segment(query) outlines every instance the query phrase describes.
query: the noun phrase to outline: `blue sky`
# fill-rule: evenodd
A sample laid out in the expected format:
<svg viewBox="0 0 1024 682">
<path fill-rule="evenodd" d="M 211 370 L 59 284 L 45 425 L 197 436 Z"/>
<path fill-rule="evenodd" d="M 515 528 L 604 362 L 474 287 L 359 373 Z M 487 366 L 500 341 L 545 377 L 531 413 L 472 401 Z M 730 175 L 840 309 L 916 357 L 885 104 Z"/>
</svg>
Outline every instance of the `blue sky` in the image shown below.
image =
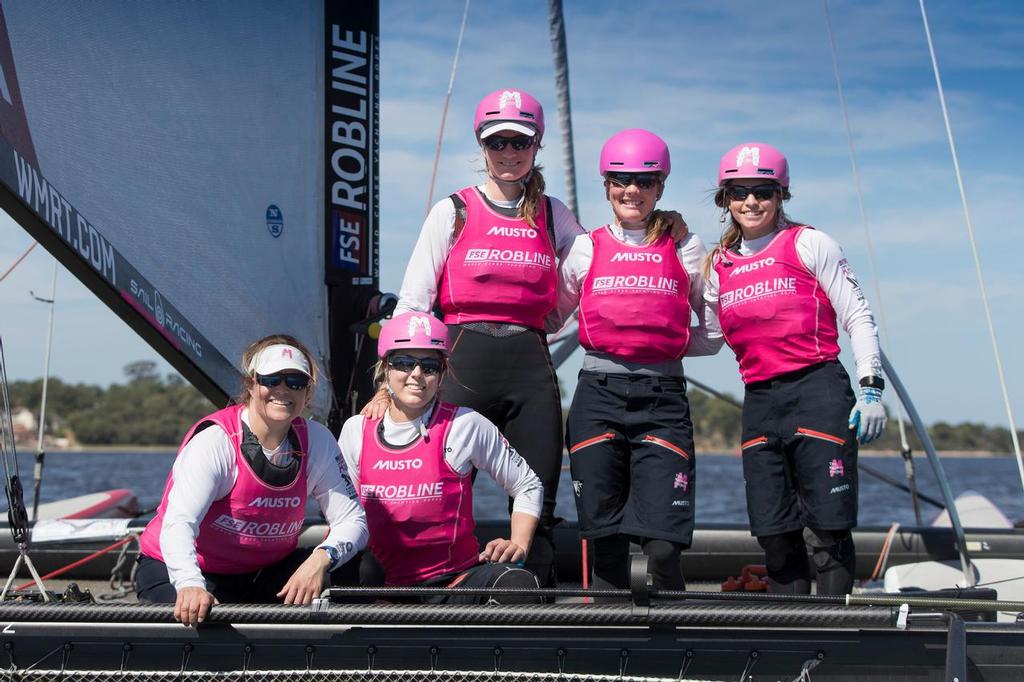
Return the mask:
<svg viewBox="0 0 1024 682">
<path fill-rule="evenodd" d="M 709 196 L 720 154 L 743 140 L 760 139 L 780 147 L 790 158 L 793 181 L 790 214 L 831 234 L 842 243 L 877 311 L 879 304 L 871 274 L 820 0 L 708 2 L 597 3 L 565 0 L 581 221 L 590 229 L 610 219 L 595 166 L 602 141 L 621 128 L 645 126 L 666 138 L 673 154 L 673 172 L 659 207 L 678 209 L 706 243 L 714 242 L 721 229 Z M 974 421 L 1007 424 L 917 1 L 829 2 L 886 316 L 888 351 L 926 421 Z M 1010 392 L 1018 420 L 1024 419 L 1024 356 L 1017 340 L 1024 335 L 1024 274 L 1012 249 L 1022 235 L 1022 212 L 1013 209 L 1023 154 L 1024 8 L 1019 2 L 929 1 L 927 6 Z M 441 111 L 464 2 L 421 3 L 383 0 L 381 8 L 381 217 L 382 289 L 396 291 L 424 213 Z M 541 157 L 551 194 L 565 196 L 545 0 L 475 2 L 471 7 L 442 150 L 435 198 L 479 180 L 480 161 L 470 130 L 474 104 L 485 92 L 510 85 L 532 92 L 546 105 L 548 128 Z M 64 270 L 59 274 L 52 373 L 69 381 L 118 382 L 126 362 L 157 356 Z M 23 379 L 42 375 L 47 309 L 28 295 L 49 293 L 52 258 L 38 248 L 0 287 L 9 378 Z M 686 373 L 736 395 L 742 393 L 732 354 L 726 347 L 716 358 L 687 360 Z M 32 242 L 5 216 L 0 219 L 0 269 L 4 269 Z M 577 359 L 563 370 L 563 385 L 572 390 Z"/>
</svg>

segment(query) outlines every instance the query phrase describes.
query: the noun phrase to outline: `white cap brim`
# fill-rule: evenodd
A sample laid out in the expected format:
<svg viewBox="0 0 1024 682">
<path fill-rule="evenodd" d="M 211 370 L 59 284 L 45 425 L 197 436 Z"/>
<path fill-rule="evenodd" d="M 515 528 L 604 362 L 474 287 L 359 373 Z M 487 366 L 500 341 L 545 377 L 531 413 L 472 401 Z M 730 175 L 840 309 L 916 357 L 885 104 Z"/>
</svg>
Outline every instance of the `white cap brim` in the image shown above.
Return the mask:
<svg viewBox="0 0 1024 682">
<path fill-rule="evenodd" d="M 249 370 L 261 375 L 267 375 L 290 370 L 297 371 L 311 377 L 311 372 L 309 364 L 304 354 L 296 347 L 284 344 L 277 344 L 266 347 L 257 354 L 250 363 Z"/>
<path fill-rule="evenodd" d="M 518 123 L 510 121 L 501 121 L 492 124 L 481 131 L 480 135 L 480 139 L 484 139 L 496 133 L 503 131 L 514 131 L 531 137 L 536 135 L 537 131 L 535 128 L 527 124 Z"/>
</svg>

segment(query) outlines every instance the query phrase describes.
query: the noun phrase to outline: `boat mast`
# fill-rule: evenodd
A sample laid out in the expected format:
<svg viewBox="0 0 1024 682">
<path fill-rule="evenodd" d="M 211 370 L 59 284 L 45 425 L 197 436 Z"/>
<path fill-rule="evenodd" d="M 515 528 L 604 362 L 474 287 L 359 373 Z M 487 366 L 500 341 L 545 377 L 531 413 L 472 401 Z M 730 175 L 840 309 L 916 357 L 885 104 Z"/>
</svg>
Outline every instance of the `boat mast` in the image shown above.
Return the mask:
<svg viewBox="0 0 1024 682">
<path fill-rule="evenodd" d="M 991 313 L 984 278 L 958 159 L 958 155 L 950 122 L 940 74 L 926 11 L 924 0 L 919 0 L 919 4 L 938 94 L 963 210 L 986 320 L 992 346 L 1004 404 L 1009 424 L 1010 435 L 1022 485 L 1024 488 L 1024 465 L 1013 412 L 1009 398 L 1007 384 Z"/>
<path fill-rule="evenodd" d="M 568 207 L 575 216 L 579 216 L 575 174 L 573 135 L 572 128 L 567 48 L 564 19 L 561 0 L 549 0 L 550 34 L 554 58 L 556 95 L 558 106 L 559 122 L 562 134 L 562 145 L 563 163 L 566 179 L 566 196 Z"/>
</svg>

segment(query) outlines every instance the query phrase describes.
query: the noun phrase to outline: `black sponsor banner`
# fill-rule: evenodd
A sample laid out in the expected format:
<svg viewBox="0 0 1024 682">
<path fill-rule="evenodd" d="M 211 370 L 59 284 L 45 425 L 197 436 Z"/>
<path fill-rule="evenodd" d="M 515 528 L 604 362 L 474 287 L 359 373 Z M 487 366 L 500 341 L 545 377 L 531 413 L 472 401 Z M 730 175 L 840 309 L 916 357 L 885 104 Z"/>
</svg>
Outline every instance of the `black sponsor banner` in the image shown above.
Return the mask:
<svg viewBox="0 0 1024 682">
<path fill-rule="evenodd" d="M 379 275 L 378 203 L 379 119 L 379 65 L 378 56 L 379 34 L 379 9 L 377 0 L 365 2 L 343 2 L 339 0 L 325 0 L 325 171 L 324 180 L 326 255 L 325 280 L 328 285 L 339 285 L 376 287 Z"/>
<path fill-rule="evenodd" d="M 0 136 L 0 204 L 13 218 L 213 402 L 221 404 L 239 383 L 239 373 L 184 316 L 117 251 L 98 227 L 81 214 L 39 170 L 4 138 Z"/>
<path fill-rule="evenodd" d="M 351 324 L 367 316 L 369 303 L 377 291 L 379 279 L 379 194 L 378 186 L 379 134 L 379 8 L 378 1 L 349 2 L 325 0 L 324 53 L 325 91 L 324 171 L 325 282 L 328 286 L 330 366 L 334 397 L 329 425 L 337 433 L 342 420 L 367 401 L 373 389 L 370 383 L 369 367 L 376 358 L 376 343 L 352 332 Z"/>
</svg>

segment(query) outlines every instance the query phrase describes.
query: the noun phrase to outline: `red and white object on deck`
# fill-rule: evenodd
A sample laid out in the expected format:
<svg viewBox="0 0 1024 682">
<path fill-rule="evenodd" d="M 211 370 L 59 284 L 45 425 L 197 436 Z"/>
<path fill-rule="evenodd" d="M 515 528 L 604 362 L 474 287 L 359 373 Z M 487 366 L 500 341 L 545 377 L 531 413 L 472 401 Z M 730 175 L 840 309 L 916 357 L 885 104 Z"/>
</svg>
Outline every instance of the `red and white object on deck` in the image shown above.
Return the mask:
<svg viewBox="0 0 1024 682">
<path fill-rule="evenodd" d="M 39 504 L 38 519 L 86 519 L 109 518 L 135 518 L 139 513 L 139 504 L 135 493 L 128 489 L 111 489 L 56 501 Z"/>
</svg>

